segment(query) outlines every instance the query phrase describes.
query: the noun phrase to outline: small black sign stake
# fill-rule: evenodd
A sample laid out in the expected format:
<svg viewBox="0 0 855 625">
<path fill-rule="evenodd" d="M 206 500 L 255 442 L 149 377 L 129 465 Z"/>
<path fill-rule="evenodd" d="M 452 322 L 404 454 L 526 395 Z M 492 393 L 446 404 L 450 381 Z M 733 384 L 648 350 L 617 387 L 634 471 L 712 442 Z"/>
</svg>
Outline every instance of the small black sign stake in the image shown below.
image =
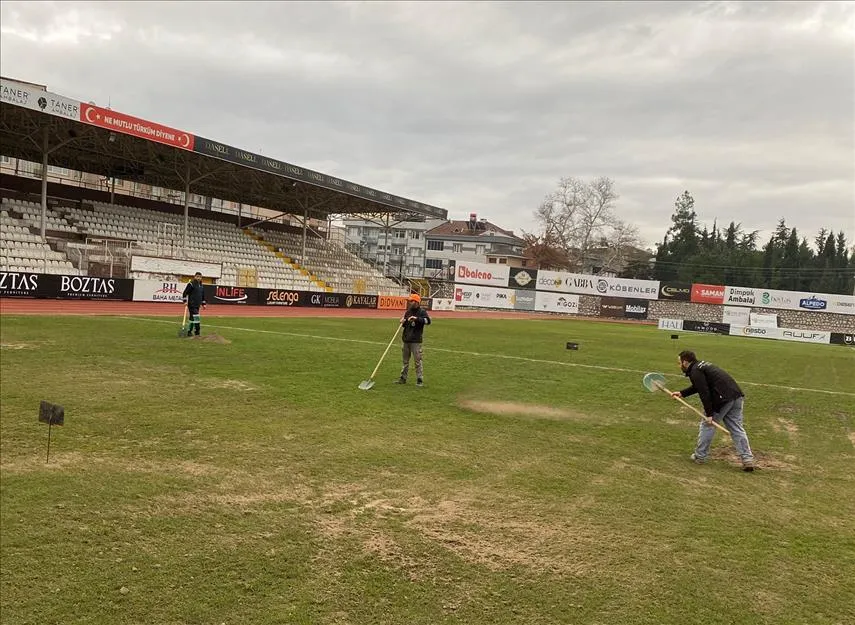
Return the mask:
<svg viewBox="0 0 855 625">
<path fill-rule="evenodd" d="M 46 463 L 49 462 L 51 431 L 52 426 L 56 425 L 60 426 L 64 425 L 64 407 L 60 405 L 50 403 L 43 400 L 40 403 L 40 408 L 38 420 L 40 422 L 48 424 L 48 433 L 47 454 Z"/>
</svg>

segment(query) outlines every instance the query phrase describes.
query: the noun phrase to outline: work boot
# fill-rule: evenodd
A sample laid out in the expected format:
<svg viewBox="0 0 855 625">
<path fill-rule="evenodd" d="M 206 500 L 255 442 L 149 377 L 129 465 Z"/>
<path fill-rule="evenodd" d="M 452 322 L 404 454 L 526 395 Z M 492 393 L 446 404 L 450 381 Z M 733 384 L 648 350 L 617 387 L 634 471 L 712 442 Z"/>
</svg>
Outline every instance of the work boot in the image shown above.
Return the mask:
<svg viewBox="0 0 855 625">
<path fill-rule="evenodd" d="M 416 385 L 419 387 L 421 387 L 424 385 L 423 380 L 422 378 L 418 378 L 417 381 Z"/>
</svg>

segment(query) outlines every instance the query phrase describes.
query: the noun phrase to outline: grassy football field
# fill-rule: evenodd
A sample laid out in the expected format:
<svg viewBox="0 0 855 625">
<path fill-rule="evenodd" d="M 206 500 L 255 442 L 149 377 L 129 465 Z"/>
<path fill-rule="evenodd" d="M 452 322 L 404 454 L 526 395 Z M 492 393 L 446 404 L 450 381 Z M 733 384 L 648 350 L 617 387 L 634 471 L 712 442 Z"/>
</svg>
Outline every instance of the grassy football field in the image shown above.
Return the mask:
<svg viewBox="0 0 855 625">
<path fill-rule="evenodd" d="M 0 469 L 0 596 L 3 625 L 94 624 L 408 624 L 711 624 L 844 625 L 855 616 L 855 349 L 681 333 L 678 341 L 656 328 L 580 321 L 439 319 L 425 331 L 426 387 L 394 385 L 400 366 L 398 344 L 389 352 L 372 391 L 360 391 L 393 333 L 395 320 L 327 318 L 303 319 L 204 318 L 203 333 L 223 336 L 222 342 L 178 339 L 176 321 L 106 317 L 2 317 L 0 328 Z M 645 371 L 662 371 L 675 391 L 686 385 L 675 364 L 678 350 L 689 349 L 731 371 L 746 392 L 746 426 L 759 467 L 743 474 L 727 440 L 716 434 L 713 461 L 703 467 L 690 463 L 698 418 L 665 395 L 650 395 L 640 383 Z M 45 464 L 47 426 L 36 421 L 41 398 L 65 406 L 65 426 L 52 428 L 51 463 Z M 565 350 L 567 340 L 581 343 L 580 351 Z"/>
</svg>

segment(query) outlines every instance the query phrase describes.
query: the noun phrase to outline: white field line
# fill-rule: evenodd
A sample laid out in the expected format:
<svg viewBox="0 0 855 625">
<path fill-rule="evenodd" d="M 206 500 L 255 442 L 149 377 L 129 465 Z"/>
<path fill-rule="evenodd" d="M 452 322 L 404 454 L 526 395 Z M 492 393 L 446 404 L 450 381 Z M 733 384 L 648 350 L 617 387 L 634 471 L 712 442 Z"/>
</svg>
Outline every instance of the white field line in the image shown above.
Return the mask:
<svg viewBox="0 0 855 625">
<path fill-rule="evenodd" d="M 543 364 L 608 371 L 645 374 L 650 371 L 643 370 L 604 366 L 531 358 L 501 354 L 483 353 L 430 346 L 429 351 L 473 356 L 478 357 L 510 360 Z M 208 324 L 204 327 L 229 330 L 324 340 L 384 346 L 384 342 L 299 333 L 219 325 Z M 761 383 L 740 381 L 739 384 L 793 391 L 855 397 L 855 393 Z M 129 316 L 116 316 L 115 318 L 143 321 L 155 323 L 178 325 L 175 321 Z M 670 378 L 685 377 L 679 374 L 663 374 Z"/>
</svg>

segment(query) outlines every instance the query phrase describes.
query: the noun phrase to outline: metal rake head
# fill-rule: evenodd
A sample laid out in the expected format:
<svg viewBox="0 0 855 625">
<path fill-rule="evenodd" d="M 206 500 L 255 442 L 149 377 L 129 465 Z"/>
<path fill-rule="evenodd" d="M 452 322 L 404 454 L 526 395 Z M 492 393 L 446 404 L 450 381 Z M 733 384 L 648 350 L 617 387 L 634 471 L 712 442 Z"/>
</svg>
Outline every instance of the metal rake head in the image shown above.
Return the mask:
<svg viewBox="0 0 855 625">
<path fill-rule="evenodd" d="M 655 372 L 650 372 L 645 375 L 642 382 L 644 386 L 648 391 L 653 392 L 660 390 L 665 387 L 665 377 L 663 374 Z"/>
</svg>

